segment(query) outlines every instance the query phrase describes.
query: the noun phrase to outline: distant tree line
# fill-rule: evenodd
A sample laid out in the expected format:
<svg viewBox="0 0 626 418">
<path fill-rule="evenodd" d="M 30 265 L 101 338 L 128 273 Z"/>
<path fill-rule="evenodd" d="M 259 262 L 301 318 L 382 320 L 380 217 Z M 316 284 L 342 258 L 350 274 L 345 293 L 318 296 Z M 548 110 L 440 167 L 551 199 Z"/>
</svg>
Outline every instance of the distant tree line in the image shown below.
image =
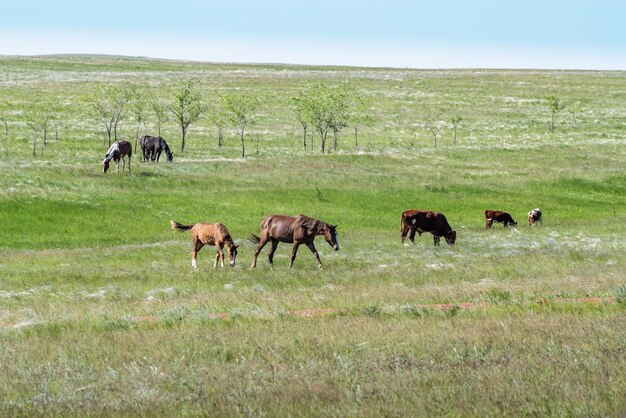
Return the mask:
<svg viewBox="0 0 626 418">
<path fill-rule="evenodd" d="M 175 121 L 181 135 L 180 149 L 184 152 L 189 128 L 204 115 L 217 130 L 217 147 L 223 146 L 223 130 L 229 128 L 236 131 L 241 143 L 241 158 L 246 157 L 246 134 L 259 116 L 262 104 L 258 98 L 241 91 L 230 92 L 218 97 L 211 106 L 205 104 L 196 79 L 180 81 L 175 87 L 169 100 L 149 95 L 136 86 L 128 83 L 119 85 L 101 85 L 85 99 L 90 105 L 92 113 L 104 136 L 104 143 L 108 147 L 120 138 L 120 130 L 128 119 L 135 123 L 135 148 L 141 136 L 145 135 L 147 120 L 152 116 L 156 121 L 158 134 L 160 137 L 162 124 L 170 120 Z M 305 149 L 315 149 L 314 138 L 318 137 L 321 154 L 338 151 L 340 134 L 348 128 L 353 132 L 355 146 L 359 146 L 359 133 L 362 128 L 371 126 L 376 122 L 371 101 L 354 83 L 346 82 L 331 85 L 323 82 L 313 82 L 289 99 L 289 108 L 302 130 L 302 144 Z M 61 125 L 61 102 L 51 99 L 45 101 L 34 110 L 24 114 L 27 126 L 30 130 L 34 155 L 40 138 L 45 148 L 52 131 L 57 139 Z M 435 148 L 443 127 L 451 126 L 456 144 L 458 131 L 463 123 L 463 118 L 457 113 L 446 122 L 427 113 L 422 126 L 432 135 Z M 556 116 L 566 108 L 561 100 L 552 94 L 543 97 L 550 115 L 549 132 L 555 132 Z M 9 134 L 9 121 L 11 117 L 11 104 L 6 101 L 0 101 L 0 120 L 3 126 L 5 139 Z M 576 125 L 578 115 L 584 110 L 579 106 L 572 106 L 568 111 Z"/>
</svg>

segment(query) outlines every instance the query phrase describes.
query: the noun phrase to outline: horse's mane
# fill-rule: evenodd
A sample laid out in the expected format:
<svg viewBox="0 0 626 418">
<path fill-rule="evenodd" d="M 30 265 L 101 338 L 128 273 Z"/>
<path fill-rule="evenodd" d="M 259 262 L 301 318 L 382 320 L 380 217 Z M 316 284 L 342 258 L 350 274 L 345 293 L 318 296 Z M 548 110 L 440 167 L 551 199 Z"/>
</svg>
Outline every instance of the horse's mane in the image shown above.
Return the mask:
<svg viewBox="0 0 626 418">
<path fill-rule="evenodd" d="M 328 224 L 322 221 L 309 217 L 305 215 L 298 215 L 295 222 L 297 225 L 316 232 L 322 232 L 331 228 Z"/>
<path fill-rule="evenodd" d="M 111 146 L 107 152 L 107 153 L 105 156 L 105 160 L 110 161 L 113 157 L 114 152 L 117 150 L 119 150 L 119 144 L 116 142 L 114 142 Z"/>
<path fill-rule="evenodd" d="M 233 241 L 231 236 L 225 225 L 221 223 L 215 223 L 214 226 L 219 234 L 222 241 Z"/>
</svg>

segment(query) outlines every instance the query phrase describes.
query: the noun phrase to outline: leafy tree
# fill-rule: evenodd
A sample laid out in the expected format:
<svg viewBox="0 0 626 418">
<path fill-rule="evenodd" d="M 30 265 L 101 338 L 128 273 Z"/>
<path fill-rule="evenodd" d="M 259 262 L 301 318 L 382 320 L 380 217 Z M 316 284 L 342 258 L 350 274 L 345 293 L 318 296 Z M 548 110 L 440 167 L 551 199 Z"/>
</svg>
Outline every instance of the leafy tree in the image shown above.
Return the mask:
<svg viewBox="0 0 626 418">
<path fill-rule="evenodd" d="M 295 115 L 303 130 L 303 145 L 306 150 L 307 147 L 307 132 L 310 122 L 308 118 L 306 109 L 307 103 L 307 99 L 304 95 L 304 92 L 300 92 L 298 96 L 291 99 L 291 108 Z"/>
<path fill-rule="evenodd" d="M 550 132 L 553 133 L 555 129 L 555 118 L 556 114 L 563 110 L 565 106 L 561 103 L 560 99 L 552 95 L 549 95 L 544 97 L 547 103 L 548 108 L 551 113 L 551 117 Z"/>
<path fill-rule="evenodd" d="M 220 106 L 223 112 L 224 118 L 235 126 L 240 136 L 242 148 L 242 158 L 245 158 L 245 138 L 244 136 L 246 127 L 254 121 L 255 113 L 259 108 L 260 104 L 259 100 L 249 95 L 242 93 L 230 93 L 220 98 Z"/>
<path fill-rule="evenodd" d="M 197 86 L 197 81 L 193 80 L 189 80 L 179 84 L 176 92 L 174 101 L 168 106 L 169 110 L 174 114 L 175 118 L 181 129 L 182 138 L 181 143 L 181 151 L 184 151 L 186 134 L 190 125 L 197 120 L 203 111 L 202 98 Z"/>
<path fill-rule="evenodd" d="M 316 83 L 311 85 L 304 95 L 301 95 L 303 108 L 306 118 L 321 138 L 321 153 L 326 152 L 326 144 L 329 131 L 333 131 L 334 144 L 335 150 L 337 145 L 337 138 L 339 133 L 342 128 L 348 126 L 350 120 L 349 115 L 350 106 L 352 102 L 353 94 L 353 89 L 349 84 L 345 83 L 338 86 L 332 86 L 322 83 Z"/>
</svg>

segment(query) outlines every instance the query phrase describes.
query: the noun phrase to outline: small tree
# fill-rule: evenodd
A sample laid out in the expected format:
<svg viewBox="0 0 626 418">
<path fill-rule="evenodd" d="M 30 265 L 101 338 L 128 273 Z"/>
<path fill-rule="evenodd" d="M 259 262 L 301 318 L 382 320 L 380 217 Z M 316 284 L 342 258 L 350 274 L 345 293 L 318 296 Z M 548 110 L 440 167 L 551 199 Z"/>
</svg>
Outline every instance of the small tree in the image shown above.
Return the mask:
<svg viewBox="0 0 626 418">
<path fill-rule="evenodd" d="M 48 130 L 54 125 L 54 121 L 57 119 L 60 106 L 58 102 L 54 100 L 46 100 L 40 108 L 34 110 L 26 115 L 27 122 L 33 133 L 33 156 L 36 152 L 36 142 L 39 136 L 43 134 L 43 144 L 46 148 L 48 144 L 47 138 L 48 136 Z"/>
<path fill-rule="evenodd" d="M 245 158 L 245 140 L 244 136 L 246 126 L 253 122 L 254 115 L 260 106 L 260 102 L 257 99 L 246 94 L 240 93 L 238 94 L 230 93 L 220 98 L 220 105 L 224 112 L 225 118 L 236 127 L 240 136 L 242 148 L 242 158 Z"/>
<path fill-rule="evenodd" d="M 189 126 L 199 118 L 203 110 L 201 94 L 198 90 L 197 81 L 193 80 L 188 80 L 178 85 L 174 100 L 168 107 L 174 116 L 181 129 L 182 138 L 181 139 L 181 151 L 184 151 L 186 136 Z"/>
<path fill-rule="evenodd" d="M 304 95 L 304 92 L 300 92 L 299 96 L 291 98 L 291 108 L 295 115 L 297 120 L 302 127 L 303 131 L 303 145 L 306 150 L 307 147 L 307 130 L 309 126 L 309 120 L 307 116 L 306 108 L 307 104 L 307 99 Z"/>
<path fill-rule="evenodd" d="M 218 147 L 222 147 L 223 143 L 223 130 L 227 123 L 227 116 L 222 108 L 219 104 L 209 111 L 209 120 L 217 129 L 217 137 L 218 141 L 217 143 Z"/>
<path fill-rule="evenodd" d="M 155 97 L 151 97 L 149 101 L 148 105 L 152 112 L 156 118 L 157 122 L 157 128 L 158 136 L 161 136 L 161 123 L 167 120 L 167 109 L 164 103 L 159 99 Z"/>
<path fill-rule="evenodd" d="M 550 95 L 545 97 L 547 104 L 548 108 L 551 113 L 551 117 L 550 132 L 553 133 L 555 129 L 555 120 L 556 114 L 563 110 L 565 106 L 561 103 L 559 98 L 554 96 Z"/>
<path fill-rule="evenodd" d="M 371 105 L 370 101 L 362 97 L 354 97 L 354 108 L 352 113 L 350 116 L 350 121 L 349 123 L 352 128 L 354 132 L 355 142 L 355 147 L 358 147 L 358 133 L 360 128 L 364 126 L 372 126 L 374 123 L 374 118 L 371 113 Z"/>
<path fill-rule="evenodd" d="M 137 124 L 135 134 L 135 150 L 137 150 L 139 137 L 139 131 L 143 125 L 143 135 L 145 135 L 146 127 L 146 112 L 149 104 L 148 100 L 145 95 L 135 88 L 133 93 L 133 97 L 129 107 L 134 119 Z"/>
<path fill-rule="evenodd" d="M 131 90 L 125 86 L 107 86 L 105 87 L 101 86 L 98 90 L 97 94 L 91 100 L 95 116 L 102 126 L 108 139 L 108 146 L 111 147 L 111 133 L 113 133 L 115 142 L 117 141 L 118 131 L 125 112 L 125 107 L 129 100 L 132 94 Z"/>
<path fill-rule="evenodd" d="M 430 132 L 433 137 L 434 141 L 434 147 L 437 148 L 437 142 L 438 136 L 441 130 L 441 125 L 433 120 L 429 119 L 430 120 L 426 120 L 424 124 L 426 127 Z"/>
<path fill-rule="evenodd" d="M 349 111 L 353 96 L 353 90 L 350 85 L 346 83 L 332 87 L 323 83 L 315 83 L 304 93 L 303 108 L 307 119 L 315 130 L 319 135 L 321 140 L 321 151 L 323 154 L 326 150 L 327 135 L 332 129 L 334 146 L 336 150 L 338 136 L 341 129 L 349 124 Z"/>
<path fill-rule="evenodd" d="M 457 115 L 453 117 L 450 121 L 453 127 L 454 137 L 454 143 L 456 146 L 457 142 L 457 130 L 458 128 L 461 124 L 463 120 L 464 119 L 460 116 Z"/>
</svg>

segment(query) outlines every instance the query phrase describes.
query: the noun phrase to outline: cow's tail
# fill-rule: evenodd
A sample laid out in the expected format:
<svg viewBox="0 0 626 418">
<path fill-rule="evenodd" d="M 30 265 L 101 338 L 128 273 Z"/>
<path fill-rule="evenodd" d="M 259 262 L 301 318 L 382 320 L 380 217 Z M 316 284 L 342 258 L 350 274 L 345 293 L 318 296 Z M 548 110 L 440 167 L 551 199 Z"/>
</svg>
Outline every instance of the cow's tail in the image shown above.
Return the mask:
<svg viewBox="0 0 626 418">
<path fill-rule="evenodd" d="M 173 220 L 170 221 L 170 222 L 172 229 L 177 229 L 175 230 L 183 231 L 191 229 L 195 224 L 188 225 L 184 225 L 177 222 Z"/>
<path fill-rule="evenodd" d="M 409 226 L 405 218 L 404 213 L 401 216 L 400 232 L 404 232 L 407 227 Z"/>
</svg>

